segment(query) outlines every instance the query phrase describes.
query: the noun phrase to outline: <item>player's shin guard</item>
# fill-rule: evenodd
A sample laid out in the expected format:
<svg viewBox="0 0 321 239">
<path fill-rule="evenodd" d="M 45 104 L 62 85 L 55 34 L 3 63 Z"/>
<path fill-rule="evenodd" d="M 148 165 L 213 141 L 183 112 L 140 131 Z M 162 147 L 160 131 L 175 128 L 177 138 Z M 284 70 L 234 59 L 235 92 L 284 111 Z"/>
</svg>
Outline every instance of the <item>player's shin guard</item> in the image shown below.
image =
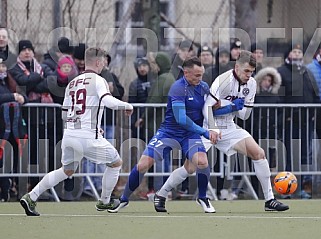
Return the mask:
<svg viewBox="0 0 321 239">
<path fill-rule="evenodd" d="M 267 201 L 274 198 L 273 192 L 272 189 L 271 182 L 270 178 L 271 174 L 269 167 L 269 165 L 267 159 L 261 159 L 259 160 L 253 160 L 255 171 L 255 173 L 262 187 L 263 192 L 265 200 Z"/>
<path fill-rule="evenodd" d="M 123 195 L 121 197 L 123 200 L 128 201 L 129 198 L 133 191 L 137 190 L 136 189 L 140 184 L 144 176 L 144 173 L 140 173 L 138 170 L 137 165 L 135 165 L 130 174 L 127 182 L 125 188 Z"/>
<path fill-rule="evenodd" d="M 199 198 L 206 198 L 206 193 L 209 180 L 210 176 L 210 170 L 209 165 L 207 168 L 201 169 L 197 168 L 196 173 L 197 182 L 198 186 L 199 194 Z"/>
<path fill-rule="evenodd" d="M 160 190 L 157 192 L 157 196 L 158 195 L 165 198 L 167 197 L 169 192 L 174 188 L 181 183 L 187 178 L 189 174 L 183 165 L 172 172 L 167 180 Z"/>
</svg>

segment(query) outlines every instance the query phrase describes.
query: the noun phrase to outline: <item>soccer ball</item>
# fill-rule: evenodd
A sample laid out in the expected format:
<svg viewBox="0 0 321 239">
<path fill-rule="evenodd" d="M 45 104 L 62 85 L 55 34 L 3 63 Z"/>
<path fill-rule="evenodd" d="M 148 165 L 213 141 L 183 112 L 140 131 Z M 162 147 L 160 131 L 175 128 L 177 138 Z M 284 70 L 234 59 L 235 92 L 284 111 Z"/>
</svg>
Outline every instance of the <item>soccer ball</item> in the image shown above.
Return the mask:
<svg viewBox="0 0 321 239">
<path fill-rule="evenodd" d="M 294 193 L 297 188 L 297 179 L 293 173 L 289 172 L 279 172 L 274 179 L 274 187 L 278 193 L 283 194 L 290 194 Z"/>
</svg>

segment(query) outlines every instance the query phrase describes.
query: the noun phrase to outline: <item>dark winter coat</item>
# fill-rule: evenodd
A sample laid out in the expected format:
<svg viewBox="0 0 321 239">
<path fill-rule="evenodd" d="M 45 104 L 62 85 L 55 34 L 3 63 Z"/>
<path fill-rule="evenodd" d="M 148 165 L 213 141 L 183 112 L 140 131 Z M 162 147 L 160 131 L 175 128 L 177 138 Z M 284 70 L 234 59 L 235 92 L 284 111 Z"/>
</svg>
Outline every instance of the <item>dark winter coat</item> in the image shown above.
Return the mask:
<svg viewBox="0 0 321 239">
<path fill-rule="evenodd" d="M 108 69 L 104 69 L 101 73 L 101 76 L 109 83 L 113 83 L 114 87 L 112 94 L 114 97 L 120 100 L 122 100 L 124 93 L 124 89 L 122 85 L 120 84 L 119 80 L 115 74 L 111 73 Z M 112 125 L 112 110 L 108 108 L 105 109 L 106 115 L 106 125 Z M 102 118 L 102 125 L 104 125 L 104 118 Z"/>
<path fill-rule="evenodd" d="M 43 75 L 41 75 L 35 72 L 33 72 L 33 67 L 32 65 L 28 66 L 26 66 L 30 73 L 29 75 L 26 75 L 23 71 L 19 66 L 17 63 L 9 72 L 14 79 L 21 88 L 25 93 L 27 95 L 32 91 L 38 93 L 44 93 L 49 92 L 48 86 L 47 82 L 46 77 L 53 75 L 53 73 L 49 67 L 45 65 L 41 65 L 43 70 Z"/>
<path fill-rule="evenodd" d="M 158 52 L 155 58 L 155 61 L 159 68 L 158 76 L 157 80 L 153 83 L 146 103 L 167 103 L 168 99 L 168 93 L 171 86 L 175 81 L 174 75 L 170 72 L 171 64 L 169 56 L 165 53 L 161 52 Z M 162 112 L 162 108 L 157 108 L 156 112 L 154 112 L 153 108 L 148 108 L 148 134 L 149 138 L 154 135 L 154 128 L 158 129 L 163 119 L 164 114 Z M 154 126 L 155 123 L 155 128 Z"/>
<path fill-rule="evenodd" d="M 0 58 L 4 60 L 3 61 L 6 65 L 8 69 L 11 69 L 15 64 L 17 60 L 17 56 L 10 51 L 7 45 L 5 49 L 0 49 Z"/>
<path fill-rule="evenodd" d="M 280 123 L 282 120 L 281 114 L 282 110 L 274 107 L 274 105 L 280 103 L 280 99 L 279 95 L 278 95 L 282 80 L 280 75 L 275 68 L 270 67 L 266 67 L 259 71 L 255 77 L 257 84 L 257 89 L 255 99 L 255 103 L 267 104 L 271 104 L 271 107 L 265 107 L 261 108 L 255 107 L 253 110 L 252 115 L 254 120 L 253 125 L 253 136 L 256 140 L 263 139 L 277 139 L 279 134 L 278 131 L 276 134 L 276 129 L 281 130 Z M 270 89 L 266 91 L 262 89 L 260 85 L 262 81 L 266 75 L 272 76 L 272 84 Z M 251 123 L 248 120 L 247 123 Z M 278 125 L 278 128 L 275 127 Z"/>
</svg>

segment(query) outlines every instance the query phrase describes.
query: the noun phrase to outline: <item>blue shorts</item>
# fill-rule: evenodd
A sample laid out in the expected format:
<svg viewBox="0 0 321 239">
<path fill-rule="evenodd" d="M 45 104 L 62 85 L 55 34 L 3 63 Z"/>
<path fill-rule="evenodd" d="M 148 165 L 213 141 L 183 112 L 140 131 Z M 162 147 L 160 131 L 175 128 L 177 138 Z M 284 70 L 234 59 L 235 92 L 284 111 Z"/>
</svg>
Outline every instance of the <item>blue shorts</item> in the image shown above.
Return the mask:
<svg viewBox="0 0 321 239">
<path fill-rule="evenodd" d="M 207 153 L 199 134 L 191 132 L 185 137 L 180 137 L 174 136 L 161 129 L 156 132 L 156 133 L 153 137 L 149 142 L 146 148 L 142 154 L 148 156 L 156 160 L 162 160 L 163 158 L 164 150 L 169 148 L 173 149 L 177 149 L 182 151 L 182 155 L 188 159 L 192 159 L 193 155 L 198 152 L 202 152 Z"/>
</svg>

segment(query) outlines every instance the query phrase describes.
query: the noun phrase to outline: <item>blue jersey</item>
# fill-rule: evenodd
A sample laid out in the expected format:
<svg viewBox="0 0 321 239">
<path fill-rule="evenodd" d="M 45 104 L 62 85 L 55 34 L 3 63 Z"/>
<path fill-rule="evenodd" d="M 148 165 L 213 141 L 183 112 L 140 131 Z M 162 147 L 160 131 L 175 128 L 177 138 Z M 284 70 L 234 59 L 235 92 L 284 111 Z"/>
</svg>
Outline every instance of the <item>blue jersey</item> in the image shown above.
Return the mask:
<svg viewBox="0 0 321 239">
<path fill-rule="evenodd" d="M 193 121 L 198 125 L 202 127 L 204 118 L 202 111 L 206 98 L 209 93 L 209 88 L 206 82 L 201 81 L 199 85 L 195 86 L 189 84 L 185 77 L 182 77 L 175 82 L 171 87 L 169 91 L 168 97 L 167 110 L 166 108 L 165 118 L 160 127 L 160 130 L 164 130 L 166 132 L 175 136 L 176 137 L 185 136 L 187 134 L 192 132 L 178 124 L 174 116 L 172 108 L 172 102 L 178 103 L 177 102 L 185 104 L 186 111 L 186 115 Z"/>
</svg>

